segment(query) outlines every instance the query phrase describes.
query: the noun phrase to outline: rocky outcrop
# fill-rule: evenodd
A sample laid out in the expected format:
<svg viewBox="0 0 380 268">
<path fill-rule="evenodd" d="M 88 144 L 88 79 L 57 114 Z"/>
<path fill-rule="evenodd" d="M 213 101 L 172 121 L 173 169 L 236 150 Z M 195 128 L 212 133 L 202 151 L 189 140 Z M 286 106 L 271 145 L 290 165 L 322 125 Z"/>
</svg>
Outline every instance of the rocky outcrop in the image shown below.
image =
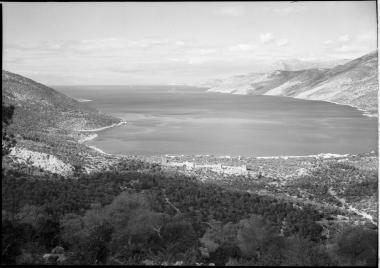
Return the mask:
<svg viewBox="0 0 380 268">
<path fill-rule="evenodd" d="M 65 163 L 53 155 L 48 154 L 40 152 L 33 151 L 23 148 L 19 147 L 15 147 L 11 149 L 10 156 L 14 162 L 19 163 L 25 164 L 40 168 L 46 171 L 64 176 L 68 176 L 73 174 L 74 169 L 72 165 Z"/>
</svg>

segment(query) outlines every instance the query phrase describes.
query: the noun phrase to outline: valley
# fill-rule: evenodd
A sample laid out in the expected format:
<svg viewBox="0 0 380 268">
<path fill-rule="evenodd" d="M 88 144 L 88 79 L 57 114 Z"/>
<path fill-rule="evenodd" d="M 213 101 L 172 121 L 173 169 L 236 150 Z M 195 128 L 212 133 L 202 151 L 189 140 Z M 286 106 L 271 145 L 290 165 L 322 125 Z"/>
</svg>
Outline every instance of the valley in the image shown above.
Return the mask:
<svg viewBox="0 0 380 268">
<path fill-rule="evenodd" d="M 1 5 L 3 38 L 2 47 L 2 234 L 1 265 L 127 266 L 226 266 L 293 267 L 354 266 L 377 267 L 379 263 L 379 140 L 378 5 L 376 1 L 244 1 L 128 2 L 17 2 L 3 1 Z"/>
<path fill-rule="evenodd" d="M 15 138 L 16 144 L 2 160 L 3 182 L 3 211 L 8 225 L 12 226 L 12 217 L 16 217 L 15 225 L 24 222 L 22 213 L 42 213 L 48 217 L 45 223 L 53 221 L 56 227 L 52 228 L 55 238 L 50 237 L 45 241 L 36 240 L 44 249 L 31 255 L 36 263 L 46 263 L 50 257 L 59 256 L 61 264 L 84 263 L 98 261 L 90 257 L 82 257 L 78 254 L 86 249 L 77 248 L 70 240 L 75 233 L 67 233 L 72 223 L 70 217 L 84 217 L 82 221 L 87 221 L 87 216 L 101 208 L 101 214 L 124 201 L 133 206 L 133 197 L 137 200 L 137 206 L 148 210 L 148 232 L 152 240 L 146 247 L 151 247 L 172 241 L 168 233 L 160 233 L 161 228 L 176 228 L 178 219 L 192 232 L 189 245 L 181 250 L 187 254 L 194 254 L 192 262 L 181 255 L 159 250 L 155 254 L 144 252 L 134 263 L 145 264 L 169 263 L 173 255 L 172 264 L 186 263 L 223 264 L 237 260 L 232 253 L 221 259 L 215 254 L 227 246 L 219 241 L 225 236 L 217 232 L 225 232 L 234 239 L 240 240 L 241 232 L 258 221 L 264 221 L 266 228 L 274 228 L 271 232 L 284 243 L 290 243 L 295 235 L 305 243 L 310 242 L 309 249 L 336 247 L 335 239 L 342 239 L 341 234 L 352 228 L 370 233 L 377 232 L 378 217 L 377 204 L 378 159 L 377 152 L 350 154 L 338 154 L 326 153 L 302 156 L 219 156 L 210 154 L 182 155 L 178 154 L 138 155 L 107 154 L 90 143 L 103 135 L 104 131 L 130 126 L 133 122 L 103 114 L 81 102 L 77 102 L 48 88 L 12 74 L 3 72 L 3 80 L 5 105 L 15 105 L 14 119 L 7 129 Z M 334 251 L 335 257 L 328 257 L 327 263 L 342 263 L 344 258 Z M 147 224 L 144 216 L 127 223 L 131 226 Z M 21 98 L 20 88 L 28 93 L 33 99 Z M 54 253 L 58 245 L 63 245 L 65 249 L 61 255 Z M 140 227 L 130 227 L 132 235 L 130 241 Z M 56 98 L 72 103 L 63 107 Z M 119 257 L 114 257 L 113 263 L 126 263 Z M 238 242 L 228 242 L 242 252 Z M 291 259 L 284 257 L 280 263 L 292 263 Z M 241 261 L 246 261 L 244 253 L 238 253 Z M 116 228 L 117 224 L 112 218 L 108 221 Z M 214 232 L 219 234 L 215 237 L 208 237 Z M 160 255 L 161 260 L 150 260 Z M 268 247 L 263 254 L 271 252 Z M 188 234 L 182 233 L 179 240 Z M 25 122 L 25 114 L 30 122 Z M 87 236 L 79 239 L 87 241 Z M 46 122 L 39 121 L 46 117 Z"/>
</svg>

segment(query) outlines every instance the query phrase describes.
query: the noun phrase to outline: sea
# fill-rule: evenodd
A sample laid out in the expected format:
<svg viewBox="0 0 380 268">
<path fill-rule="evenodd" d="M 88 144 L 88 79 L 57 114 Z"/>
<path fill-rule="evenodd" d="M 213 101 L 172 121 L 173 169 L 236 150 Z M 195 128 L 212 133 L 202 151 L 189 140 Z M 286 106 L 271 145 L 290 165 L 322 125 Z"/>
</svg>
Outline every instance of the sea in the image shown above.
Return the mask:
<svg viewBox="0 0 380 268">
<path fill-rule="evenodd" d="M 362 112 L 353 107 L 320 101 L 312 101 L 276 96 L 250 96 L 207 92 L 206 89 L 186 86 L 56 86 L 55 89 L 78 100 L 85 100 L 84 104 L 125 120 L 127 124 L 97 132 L 98 137 L 86 143 L 110 154 L 135 155 L 189 155 L 244 156 L 313 155 L 323 153 L 346 154 L 356 154 L 378 150 L 378 118 L 364 116 Z"/>
</svg>

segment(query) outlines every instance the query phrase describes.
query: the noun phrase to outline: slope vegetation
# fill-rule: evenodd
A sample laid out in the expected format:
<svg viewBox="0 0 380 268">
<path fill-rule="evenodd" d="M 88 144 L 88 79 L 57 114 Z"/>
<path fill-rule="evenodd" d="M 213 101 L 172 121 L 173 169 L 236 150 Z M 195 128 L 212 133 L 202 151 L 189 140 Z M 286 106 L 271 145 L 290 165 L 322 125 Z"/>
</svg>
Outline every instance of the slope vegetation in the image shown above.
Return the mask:
<svg viewBox="0 0 380 268">
<path fill-rule="evenodd" d="M 21 169 L 20 165 L 27 166 L 32 174 L 31 166 L 39 169 L 62 175 L 71 174 L 75 168 L 81 167 L 88 170 L 105 166 L 108 161 L 85 145 L 77 142 L 86 138 L 85 130 L 99 129 L 118 123 L 120 119 L 104 114 L 92 108 L 46 86 L 19 75 L 4 71 L 2 71 L 2 86 L 3 108 L 12 104 L 15 108 L 13 117 L 7 131 L 16 137 L 16 146 L 10 155 L 12 161 L 6 161 L 4 156 L 2 164 L 12 169 Z"/>
</svg>

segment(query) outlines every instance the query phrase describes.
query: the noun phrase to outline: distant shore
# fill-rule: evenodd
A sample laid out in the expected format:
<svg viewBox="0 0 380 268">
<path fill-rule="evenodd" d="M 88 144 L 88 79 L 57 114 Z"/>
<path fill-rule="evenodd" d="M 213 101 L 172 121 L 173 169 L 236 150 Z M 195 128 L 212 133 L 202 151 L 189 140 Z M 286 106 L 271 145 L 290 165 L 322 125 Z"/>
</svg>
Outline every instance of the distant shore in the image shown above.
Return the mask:
<svg viewBox="0 0 380 268">
<path fill-rule="evenodd" d="M 98 138 L 98 134 L 91 134 L 93 135 L 85 136 L 85 137 L 80 139 L 78 142 L 80 143 L 84 143 L 84 142 L 92 140 L 96 138 L 97 136 Z"/>
<path fill-rule="evenodd" d="M 167 154 L 145 155 L 137 155 L 115 154 L 111 154 L 107 153 L 100 149 L 94 146 L 87 146 L 93 149 L 100 153 L 107 155 L 112 155 L 118 157 L 135 157 L 140 159 L 151 160 L 164 157 L 165 159 L 176 158 L 199 158 L 218 159 L 222 160 L 223 159 L 237 159 L 242 160 L 246 159 L 269 160 L 273 159 L 274 160 L 278 160 L 283 159 L 283 160 L 312 158 L 317 159 L 324 159 L 345 158 L 360 155 L 353 153 L 342 154 L 330 153 L 323 153 L 308 155 L 287 155 L 265 156 L 234 156 L 224 155 L 218 156 L 220 155 L 204 154 L 191 155 L 177 154 Z M 375 151 L 371 151 L 363 154 L 375 154 Z"/>
<path fill-rule="evenodd" d="M 109 154 L 98 148 L 94 146 L 87 146 L 90 148 L 102 154 L 110 156 L 113 154 Z"/>
<path fill-rule="evenodd" d="M 298 98 L 289 96 L 273 95 L 272 96 L 284 97 L 288 98 L 304 100 L 313 101 L 321 101 L 336 104 L 336 105 L 347 106 L 354 108 L 363 113 L 361 114 L 366 117 L 378 117 L 378 113 L 371 112 L 360 107 L 344 103 L 340 103 L 332 101 L 324 100 L 316 100 L 312 99 Z M 213 93 L 227 94 L 244 95 L 249 95 L 247 94 L 236 93 L 217 91 L 210 91 L 209 92 L 210 88 L 206 90 L 206 92 Z M 261 96 L 269 96 L 264 94 L 265 95 L 258 95 Z"/>
<path fill-rule="evenodd" d="M 279 159 L 300 158 L 321 158 L 325 159 L 330 158 L 334 158 L 347 157 L 354 154 L 343 154 L 325 153 L 320 153 L 318 154 L 311 155 L 295 156 L 288 156 L 290 155 L 284 156 L 267 156 L 255 157 L 258 159 Z"/>
<path fill-rule="evenodd" d="M 121 122 L 117 123 L 107 126 L 99 128 L 87 130 L 79 130 L 79 132 L 96 132 L 111 128 L 120 126 L 127 123 L 127 122 L 121 119 Z M 78 143 L 82 143 L 87 142 L 93 140 L 98 137 L 98 134 L 92 134 L 90 135 L 78 140 Z M 92 146 L 86 145 L 90 148 L 102 154 L 108 155 L 112 155 L 107 153 L 106 153 L 100 149 L 94 146 Z"/>
<path fill-rule="evenodd" d="M 77 130 L 80 132 L 96 132 L 111 128 L 120 126 L 127 123 L 126 121 L 122 120 L 121 122 L 117 123 L 107 126 L 99 128 L 87 130 Z"/>
<path fill-rule="evenodd" d="M 362 112 L 363 116 L 370 117 L 378 117 L 378 113 L 374 114 L 376 113 L 371 113 L 368 111 L 359 107 L 348 104 L 334 102 L 332 101 L 324 101 L 327 102 L 332 103 L 334 104 L 348 106 L 356 109 L 361 112 Z"/>
<path fill-rule="evenodd" d="M 77 101 L 82 102 L 90 102 L 93 100 L 79 98 L 78 100 L 77 98 Z"/>
<path fill-rule="evenodd" d="M 206 154 L 204 155 L 191 155 L 175 154 L 167 155 L 169 154 L 161 155 L 167 158 L 188 157 L 206 157 L 223 159 L 244 158 L 266 159 L 281 159 L 302 158 L 321 158 L 325 159 L 334 158 L 342 158 L 351 156 L 355 156 L 357 154 L 350 153 L 346 154 L 324 153 L 318 153 L 320 154 L 304 155 L 287 155 L 265 156 L 234 156 L 224 155 L 222 156 Z M 146 156 L 146 158 L 153 157 L 158 157 L 156 156 Z M 376 152 L 372 151 L 368 153 L 374 153 Z"/>
</svg>

